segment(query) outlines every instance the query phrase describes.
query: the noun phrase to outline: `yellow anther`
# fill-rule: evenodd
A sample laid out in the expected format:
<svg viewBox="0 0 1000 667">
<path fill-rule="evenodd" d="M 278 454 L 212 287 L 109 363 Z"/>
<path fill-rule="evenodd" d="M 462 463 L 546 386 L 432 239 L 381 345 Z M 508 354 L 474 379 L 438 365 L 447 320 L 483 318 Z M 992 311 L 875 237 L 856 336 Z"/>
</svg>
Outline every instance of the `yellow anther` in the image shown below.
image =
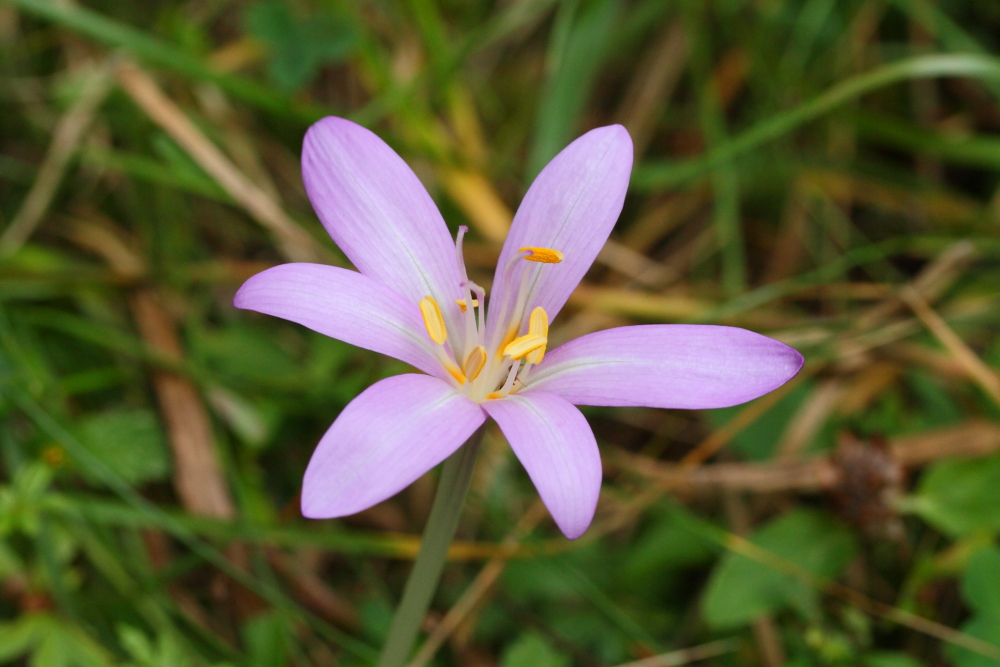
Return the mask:
<svg viewBox="0 0 1000 667">
<path fill-rule="evenodd" d="M 523 336 L 517 338 L 504 347 L 503 351 L 503 355 L 515 360 L 519 360 L 529 353 L 547 344 L 547 337 L 528 333 Z"/>
<path fill-rule="evenodd" d="M 464 373 L 470 382 L 476 379 L 485 365 L 487 358 L 486 350 L 484 346 L 480 345 L 474 348 L 466 360 L 464 366 Z"/>
<path fill-rule="evenodd" d="M 524 247 L 519 249 L 519 252 L 528 251 L 532 253 L 525 257 L 524 260 L 546 263 L 559 263 L 563 261 L 564 257 L 563 253 L 557 250 L 547 248 L 535 247 Z"/>
<path fill-rule="evenodd" d="M 466 312 L 467 308 L 467 304 L 465 299 L 456 299 L 455 302 L 460 308 L 461 312 Z M 479 306 L 479 302 L 478 299 L 472 299 L 472 304 L 474 308 Z"/>
<path fill-rule="evenodd" d="M 529 334 L 538 335 L 547 338 L 549 329 L 549 323 L 547 313 L 542 307 L 535 307 L 532 312 L 529 321 Z M 540 364 L 546 351 L 546 344 L 545 344 L 529 353 L 526 357 L 527 362 L 535 365 Z"/>
<path fill-rule="evenodd" d="M 425 326 L 431 339 L 438 345 L 443 345 L 447 339 L 447 332 L 445 323 L 440 309 L 436 301 L 433 297 L 429 295 L 420 300 L 419 305 Z"/>
<path fill-rule="evenodd" d="M 549 322 L 547 314 L 543 307 L 534 307 L 529 320 L 529 329 L 528 333 L 540 336 L 547 337 L 549 330 Z"/>
</svg>

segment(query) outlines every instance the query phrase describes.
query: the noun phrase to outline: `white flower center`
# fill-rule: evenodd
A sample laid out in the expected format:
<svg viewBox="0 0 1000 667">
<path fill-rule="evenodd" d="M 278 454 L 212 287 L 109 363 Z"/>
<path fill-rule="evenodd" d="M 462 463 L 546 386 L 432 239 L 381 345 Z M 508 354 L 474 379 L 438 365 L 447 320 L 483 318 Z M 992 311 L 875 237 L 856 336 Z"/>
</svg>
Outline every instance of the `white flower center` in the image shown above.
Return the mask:
<svg viewBox="0 0 1000 667">
<path fill-rule="evenodd" d="M 563 261 L 563 254 L 557 250 L 532 247 L 521 248 L 505 267 L 499 288 L 499 319 L 486 342 L 485 290 L 468 279 L 463 256 L 463 238 L 468 228 L 462 226 L 456 238 L 456 257 L 460 270 L 465 298 L 456 300 L 465 317 L 464 345 L 448 344 L 448 332 L 438 302 L 429 295 L 420 300 L 419 305 L 428 334 L 435 347 L 437 357 L 460 391 L 476 402 L 506 397 L 524 386 L 531 367 L 541 362 L 545 353 L 548 340 L 549 319 L 545 310 L 538 306 L 531 311 L 526 331 L 521 332 L 530 284 L 534 284 L 542 264 L 553 264 Z M 514 273 L 518 269 L 516 297 L 511 308 L 511 298 L 514 294 Z M 531 261 L 533 265 L 522 265 L 520 260 Z"/>
</svg>

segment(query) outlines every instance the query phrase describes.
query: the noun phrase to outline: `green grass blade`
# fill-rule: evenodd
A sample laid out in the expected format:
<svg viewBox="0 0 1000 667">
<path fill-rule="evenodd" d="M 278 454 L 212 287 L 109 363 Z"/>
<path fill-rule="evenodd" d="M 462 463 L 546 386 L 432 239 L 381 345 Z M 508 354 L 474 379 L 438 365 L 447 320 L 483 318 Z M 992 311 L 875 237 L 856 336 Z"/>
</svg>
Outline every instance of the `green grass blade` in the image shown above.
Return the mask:
<svg viewBox="0 0 1000 667">
<path fill-rule="evenodd" d="M 833 86 L 816 98 L 758 124 L 737 137 L 709 151 L 701 157 L 671 162 L 648 162 L 638 167 L 633 175 L 632 184 L 635 189 L 645 191 L 676 186 L 702 175 L 720 164 L 738 157 L 787 134 L 849 101 L 870 92 L 905 80 L 948 76 L 1000 81 L 1000 58 L 973 54 L 921 56 L 894 62 L 867 73 L 853 77 Z"/>
<path fill-rule="evenodd" d="M 214 83 L 227 92 L 249 104 L 277 115 L 296 119 L 302 122 L 314 122 L 330 112 L 313 105 L 298 102 L 272 89 L 245 78 L 216 71 L 208 66 L 200 59 L 134 28 L 73 3 L 59 3 L 49 0 L 6 0 L 24 11 L 46 19 L 114 47 L 125 49 L 147 63 L 166 68 L 186 76 Z"/>
</svg>

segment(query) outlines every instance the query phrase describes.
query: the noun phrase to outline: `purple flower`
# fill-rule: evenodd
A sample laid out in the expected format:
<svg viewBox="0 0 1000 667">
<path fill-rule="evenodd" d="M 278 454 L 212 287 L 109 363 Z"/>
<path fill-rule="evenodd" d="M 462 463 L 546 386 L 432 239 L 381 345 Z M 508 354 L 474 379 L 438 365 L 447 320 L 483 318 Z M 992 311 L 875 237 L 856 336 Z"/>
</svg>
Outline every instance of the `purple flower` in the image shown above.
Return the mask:
<svg viewBox="0 0 1000 667">
<path fill-rule="evenodd" d="M 319 443 L 305 473 L 301 511 L 309 518 L 332 518 L 359 512 L 392 496 L 455 452 L 489 416 L 498 423 L 560 529 L 571 540 L 583 534 L 594 516 L 603 472 L 595 436 L 576 405 L 630 406 L 699 409 L 733 406 L 772 391 L 795 375 L 803 363 L 801 355 L 784 344 L 746 330 L 720 326 L 668 325 L 628 326 L 585 335 L 546 353 L 549 321 L 557 315 L 598 254 L 621 212 L 632 165 L 632 143 L 625 128 L 615 125 L 589 131 L 557 155 L 535 179 L 516 214 L 497 267 L 487 310 L 484 290 L 468 279 L 462 255 L 463 227 L 454 242 L 435 204 L 408 165 L 375 134 L 349 121 L 331 116 L 315 124 L 304 137 L 303 174 L 309 197 L 327 231 L 360 272 L 316 264 L 285 264 L 249 278 L 234 298 L 235 306 L 289 319 L 328 336 L 402 360 L 426 373 L 392 376 L 369 387 L 344 409 Z"/>
</svg>

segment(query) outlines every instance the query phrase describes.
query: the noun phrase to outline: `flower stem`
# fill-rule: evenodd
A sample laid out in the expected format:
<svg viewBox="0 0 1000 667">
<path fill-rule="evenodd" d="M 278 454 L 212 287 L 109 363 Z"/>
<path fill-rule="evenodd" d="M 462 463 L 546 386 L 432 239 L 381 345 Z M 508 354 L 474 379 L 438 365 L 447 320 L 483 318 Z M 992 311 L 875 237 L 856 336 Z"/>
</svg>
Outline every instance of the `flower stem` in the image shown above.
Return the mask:
<svg viewBox="0 0 1000 667">
<path fill-rule="evenodd" d="M 391 625 L 387 640 L 377 663 L 378 667 L 402 667 L 408 658 L 439 582 L 447 556 L 448 549 L 454 537 L 471 479 L 485 426 L 475 432 L 463 446 L 445 461 L 419 551 Z"/>
</svg>

